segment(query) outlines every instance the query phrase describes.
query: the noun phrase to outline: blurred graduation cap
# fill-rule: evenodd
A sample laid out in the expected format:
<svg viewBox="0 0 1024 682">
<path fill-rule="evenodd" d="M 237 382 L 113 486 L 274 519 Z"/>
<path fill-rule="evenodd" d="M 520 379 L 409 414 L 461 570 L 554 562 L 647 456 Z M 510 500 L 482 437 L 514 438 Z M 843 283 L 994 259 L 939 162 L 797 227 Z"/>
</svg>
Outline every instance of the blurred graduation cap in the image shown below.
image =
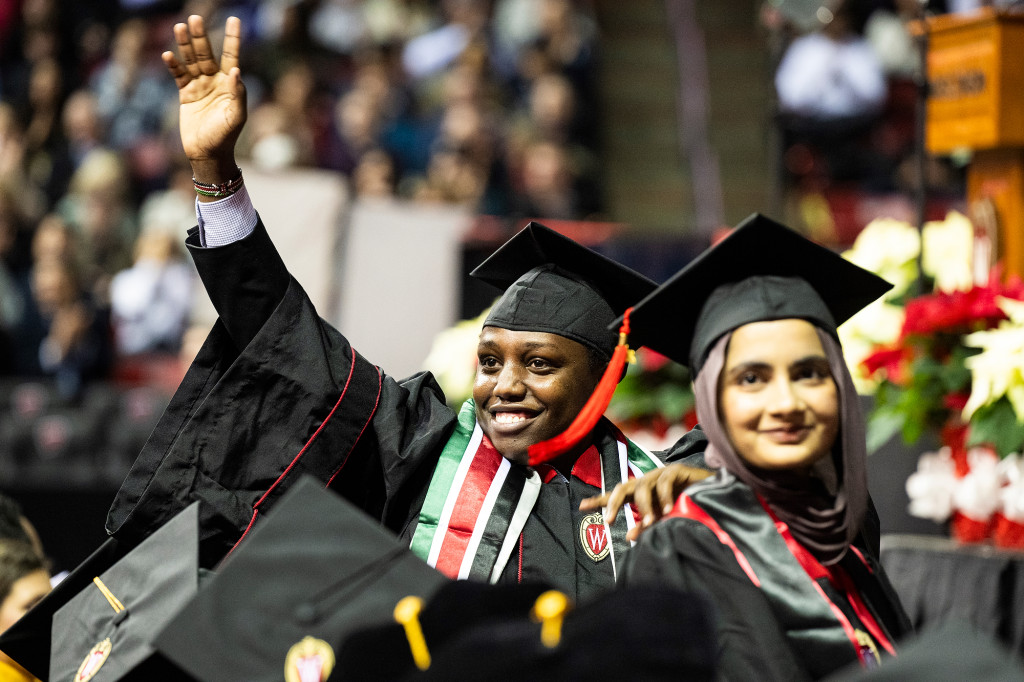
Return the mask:
<svg viewBox="0 0 1024 682">
<path fill-rule="evenodd" d="M 1017 654 L 991 634 L 981 630 L 977 625 L 954 618 L 931 625 L 901 643 L 897 656 L 883 659 L 881 667 L 865 669 L 856 664 L 845 667 L 826 678 L 831 682 L 931 682 L 937 680 L 984 680 L 988 682 L 1024 682 L 1024 664 Z"/>
<path fill-rule="evenodd" d="M 567 431 L 553 439 L 529 447 L 529 464 L 535 465 L 555 457 L 570 449 L 592 430 L 603 414 L 623 373 L 628 348 L 621 336 L 608 326 L 633 303 L 651 292 L 657 286 L 654 281 L 536 222 L 531 222 L 469 274 L 506 291 L 492 308 L 483 324 L 516 331 L 536 331 L 556 334 L 575 341 L 597 351 L 609 360 L 605 375 L 589 400 Z"/>
<path fill-rule="evenodd" d="M 646 346 L 690 367 L 695 376 L 715 341 L 725 333 L 751 322 L 790 318 L 806 319 L 835 336 L 837 326 L 890 289 L 890 283 L 790 229 L 760 214 L 753 214 L 737 226 L 726 238 L 699 256 L 634 306 L 630 318 L 632 343 Z"/>
<path fill-rule="evenodd" d="M 155 651 L 150 643 L 153 637 L 196 592 L 199 578 L 198 553 L 198 501 L 178 514 L 156 532 L 103 572 L 54 614 L 49 679 L 99 682 L 126 679 L 151 680 L 181 680 L 189 678 Z"/>
<path fill-rule="evenodd" d="M 156 638 L 155 648 L 199 680 L 281 681 L 324 680 L 331 669 L 338 647 L 350 633 L 391 619 L 396 601 L 411 594 L 427 599 L 447 580 L 410 552 L 407 546 L 363 512 L 309 476 L 304 476 L 284 495 L 270 513 L 220 566 L 215 574 Z"/>
<path fill-rule="evenodd" d="M 41 681 L 49 678 L 50 668 L 52 626 L 55 612 L 83 590 L 92 585 L 92 580 L 127 554 L 132 546 L 113 538 L 109 538 L 70 573 L 39 602 L 13 625 L 0 635 L 0 649 Z"/>
<path fill-rule="evenodd" d="M 428 657 L 417 662 L 412 641 L 403 624 L 387 624 L 353 634 L 338 653 L 335 679 L 351 681 L 387 679 L 424 680 L 474 679 L 587 680 L 615 678 L 653 680 L 714 680 L 717 648 L 710 604 L 698 595 L 663 587 L 635 587 L 612 591 L 574 609 L 565 596 L 542 585 L 494 585 L 460 582 L 446 585 L 422 608 L 418 620 Z"/>
<path fill-rule="evenodd" d="M 484 324 L 516 331 L 536 331 L 552 333 L 571 339 L 610 356 L 616 344 L 616 334 L 608 330 L 608 325 L 628 307 L 657 287 L 654 281 L 536 222 L 531 222 L 470 273 L 474 277 L 504 290 L 504 294 L 493 307 Z"/>
</svg>

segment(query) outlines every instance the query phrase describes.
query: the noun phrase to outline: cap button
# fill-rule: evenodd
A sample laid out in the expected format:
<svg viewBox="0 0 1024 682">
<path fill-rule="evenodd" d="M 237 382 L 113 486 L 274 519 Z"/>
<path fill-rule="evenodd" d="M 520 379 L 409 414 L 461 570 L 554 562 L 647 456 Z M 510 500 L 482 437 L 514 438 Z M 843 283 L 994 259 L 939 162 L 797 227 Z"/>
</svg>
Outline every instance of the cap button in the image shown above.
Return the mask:
<svg viewBox="0 0 1024 682">
<path fill-rule="evenodd" d="M 306 625 L 313 623 L 316 619 L 317 614 L 315 606 L 311 603 L 307 602 L 299 605 L 295 611 L 295 618 L 298 623 Z"/>
</svg>

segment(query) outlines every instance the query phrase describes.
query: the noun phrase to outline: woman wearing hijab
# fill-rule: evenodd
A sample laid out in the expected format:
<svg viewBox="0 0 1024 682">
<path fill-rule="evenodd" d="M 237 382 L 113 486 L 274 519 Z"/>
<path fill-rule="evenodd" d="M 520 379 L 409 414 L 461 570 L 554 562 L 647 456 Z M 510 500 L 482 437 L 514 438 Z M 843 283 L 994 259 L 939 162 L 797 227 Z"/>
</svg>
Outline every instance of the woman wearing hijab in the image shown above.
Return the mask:
<svg viewBox="0 0 1024 682">
<path fill-rule="evenodd" d="M 889 288 L 888 283 L 776 223 L 756 214 L 638 304 L 631 314 L 632 345 L 645 345 L 691 366 L 694 375 L 698 417 L 708 440 L 704 461 L 718 473 L 681 494 L 670 514 L 641 537 L 619 579 L 628 585 L 659 583 L 708 594 L 718 610 L 719 668 L 724 679 L 818 679 L 852 663 L 873 668 L 895 652 L 894 643 L 909 630 L 909 622 L 880 566 L 858 537 L 868 506 L 864 419 L 836 334 L 836 326 Z"/>
</svg>

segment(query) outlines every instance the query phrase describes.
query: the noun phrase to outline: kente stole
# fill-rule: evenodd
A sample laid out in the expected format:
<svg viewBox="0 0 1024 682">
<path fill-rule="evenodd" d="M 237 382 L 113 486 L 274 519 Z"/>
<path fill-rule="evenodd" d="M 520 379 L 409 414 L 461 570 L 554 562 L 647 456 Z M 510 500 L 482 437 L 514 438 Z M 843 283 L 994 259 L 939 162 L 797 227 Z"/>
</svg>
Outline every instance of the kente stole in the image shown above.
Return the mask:
<svg viewBox="0 0 1024 682">
<path fill-rule="evenodd" d="M 451 578 L 496 582 L 509 559 L 538 497 L 543 480 L 537 470 L 513 464 L 498 453 L 475 420 L 474 401 L 468 400 L 461 406 L 455 430 L 445 446 L 433 473 L 411 542 L 411 550 L 430 565 Z M 614 437 L 616 447 L 585 453 L 580 460 L 592 456 L 591 474 L 581 479 L 605 492 L 610 492 L 616 484 L 641 475 L 664 464 L 628 439 L 609 422 L 603 421 Z M 603 520 L 605 539 L 611 537 L 611 559 L 614 567 L 616 551 L 627 549 L 625 533 L 637 523 L 635 513 L 620 513 L 611 529 Z"/>
</svg>

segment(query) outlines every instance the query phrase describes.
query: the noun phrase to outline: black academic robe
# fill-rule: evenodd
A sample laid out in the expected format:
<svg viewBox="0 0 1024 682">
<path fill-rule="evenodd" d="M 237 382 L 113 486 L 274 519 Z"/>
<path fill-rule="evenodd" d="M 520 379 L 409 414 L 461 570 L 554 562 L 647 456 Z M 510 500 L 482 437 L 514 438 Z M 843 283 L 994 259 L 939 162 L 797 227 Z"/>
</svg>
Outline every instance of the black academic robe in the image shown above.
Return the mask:
<svg viewBox="0 0 1024 682">
<path fill-rule="evenodd" d="M 261 223 L 250 236 L 227 246 L 201 249 L 195 229 L 187 241 L 198 270 L 220 318 L 115 498 L 106 523 L 109 534 L 131 542 L 147 536 L 193 499 L 204 500 L 201 522 L 201 565 L 212 568 L 302 473 L 311 473 L 406 540 L 412 537 L 435 465 L 455 426 L 456 418 L 432 376 L 425 372 L 398 382 L 355 351 L 343 335 L 319 318 L 299 284 L 291 277 Z M 544 485 L 498 582 L 547 582 L 579 600 L 614 585 L 613 561 L 591 559 L 580 537 L 580 500 L 600 492 L 591 479 L 553 475 Z M 595 440 L 602 447 L 615 447 L 606 427 Z M 623 543 L 626 528 L 612 528 L 612 537 Z"/>
<path fill-rule="evenodd" d="M 813 579 L 795 557 L 775 522 L 749 487 L 724 471 L 716 477 L 696 486 L 682 496 L 672 514 L 647 531 L 627 556 L 619 580 L 627 586 L 656 584 L 700 593 L 707 596 L 717 610 L 718 661 L 720 680 L 815 680 L 859 660 L 858 647 L 850 640 L 854 630 L 870 631 L 846 597 L 824 577 Z M 911 628 L 897 597 L 878 562 L 871 553 L 849 550 L 839 564 L 888 641 L 895 642 Z M 884 664 L 886 653 L 880 642 L 875 644 Z M 844 628 L 843 618 L 853 629 Z"/>
</svg>

